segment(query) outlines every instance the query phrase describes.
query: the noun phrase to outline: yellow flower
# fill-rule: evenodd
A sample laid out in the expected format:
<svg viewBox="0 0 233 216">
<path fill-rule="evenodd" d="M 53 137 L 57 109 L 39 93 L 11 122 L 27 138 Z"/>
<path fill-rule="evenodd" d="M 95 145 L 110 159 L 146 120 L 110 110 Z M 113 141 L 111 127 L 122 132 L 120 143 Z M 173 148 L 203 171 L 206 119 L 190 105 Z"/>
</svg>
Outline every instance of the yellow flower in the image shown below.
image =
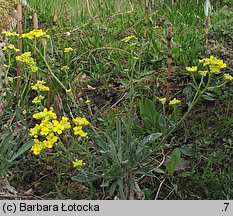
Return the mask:
<svg viewBox="0 0 233 216">
<path fill-rule="evenodd" d="M 2 31 L 2 34 L 6 36 L 4 37 L 17 37 L 20 35 L 15 32 L 10 33 L 12 32 L 10 32 Z"/>
<path fill-rule="evenodd" d="M 4 64 L 5 69 L 6 68 L 10 68 L 10 65 Z"/>
<path fill-rule="evenodd" d="M 163 106 L 166 102 L 166 98 L 159 98 L 159 100 Z"/>
<path fill-rule="evenodd" d="M 61 71 L 64 71 L 69 70 L 69 67 L 67 66 L 62 66 L 61 69 Z"/>
<path fill-rule="evenodd" d="M 89 125 L 89 121 L 85 118 L 77 117 L 72 120 L 74 123 L 75 124 L 81 126 L 85 126 Z"/>
<path fill-rule="evenodd" d="M 49 109 L 45 108 L 42 112 L 35 113 L 32 117 L 38 120 L 41 120 L 40 124 L 36 124 L 34 127 L 30 129 L 30 136 L 34 137 L 34 141 L 35 143 L 31 150 L 36 155 L 40 153 L 42 149 L 49 148 L 51 149 L 56 142 L 57 142 L 59 138 L 57 135 L 62 134 L 63 131 L 71 128 L 71 125 L 68 118 L 64 116 L 62 118 L 59 123 L 57 119 L 57 115 L 51 107 L 49 111 L 47 110 Z M 78 126 L 77 135 L 84 137 L 86 136 L 84 132 L 82 130 L 82 126 Z M 44 140 L 41 142 L 37 139 L 38 137 L 39 136 Z"/>
<path fill-rule="evenodd" d="M 85 104 L 89 104 L 91 102 L 88 98 L 85 102 Z"/>
<path fill-rule="evenodd" d="M 65 131 L 66 129 L 70 129 L 71 127 L 71 125 L 68 118 L 63 116 L 60 122 L 60 124 L 64 127 Z"/>
<path fill-rule="evenodd" d="M 10 83 L 13 83 L 13 79 L 15 78 L 9 76 L 7 77 Z"/>
<path fill-rule="evenodd" d="M 78 135 L 80 133 L 78 132 L 82 130 L 82 126 L 75 126 L 73 129 L 75 135 Z"/>
<path fill-rule="evenodd" d="M 49 134 L 49 133 L 53 131 L 53 124 L 50 122 L 46 120 L 43 120 L 40 125 L 41 129 L 40 131 L 40 135 L 45 136 Z"/>
<path fill-rule="evenodd" d="M 44 96 L 40 95 L 36 97 L 35 97 L 32 102 L 32 103 L 37 104 L 41 103 L 41 102 L 44 98 Z"/>
<path fill-rule="evenodd" d="M 13 45 L 8 45 L 8 47 L 7 48 L 11 50 L 14 50 L 15 52 L 19 52 L 20 50 L 14 47 L 16 46 Z"/>
<path fill-rule="evenodd" d="M 40 153 L 44 148 L 44 147 L 43 143 L 38 140 L 39 139 L 34 139 L 34 144 L 31 148 L 31 151 L 36 155 L 40 154 Z"/>
<path fill-rule="evenodd" d="M 204 65 L 202 66 L 208 66 L 210 71 L 210 73 L 218 73 L 221 71 L 219 70 L 226 67 L 226 65 L 223 61 L 223 60 L 218 59 L 213 56 L 210 56 L 210 58 L 205 58 L 198 61 Z"/>
<path fill-rule="evenodd" d="M 31 65 L 30 68 L 32 71 L 32 72 L 36 73 L 38 71 L 38 67 L 35 65 Z"/>
<path fill-rule="evenodd" d="M 134 42 L 130 44 L 130 47 L 133 47 L 137 45 L 137 44 L 138 43 Z"/>
<path fill-rule="evenodd" d="M 57 115 L 56 114 L 51 107 L 50 109 L 47 113 L 47 117 L 50 121 L 51 120 L 57 119 Z"/>
<path fill-rule="evenodd" d="M 8 50 L 12 50 L 16 52 L 19 52 L 20 50 L 16 48 L 15 47 L 15 46 L 11 44 L 9 45 L 8 46 L 3 48 L 2 50 L 5 51 L 8 49 Z"/>
<path fill-rule="evenodd" d="M 33 72 L 37 72 L 38 71 L 38 67 L 36 66 L 36 62 L 34 60 L 31 55 L 31 52 L 26 52 L 24 53 L 20 56 L 16 56 L 16 60 L 21 62 L 24 63 L 29 66 L 29 67 Z"/>
<path fill-rule="evenodd" d="M 172 106 L 177 105 L 181 103 L 181 101 L 175 98 L 169 102 L 169 105 Z"/>
<path fill-rule="evenodd" d="M 69 47 L 67 48 L 65 48 L 64 51 L 66 53 L 72 52 L 73 50 L 73 48 Z"/>
<path fill-rule="evenodd" d="M 56 137 L 52 131 L 51 133 L 49 133 L 46 137 L 47 140 L 44 140 L 43 143 L 45 148 L 47 148 L 51 149 L 56 142 L 57 142 L 58 138 L 57 135 Z"/>
<path fill-rule="evenodd" d="M 200 75 L 205 77 L 207 75 L 208 71 L 207 70 L 203 71 L 199 70 L 198 72 Z"/>
<path fill-rule="evenodd" d="M 21 38 L 26 38 L 32 40 L 34 39 L 34 35 L 30 33 L 25 33 L 21 35 Z"/>
<path fill-rule="evenodd" d="M 38 120 L 40 119 L 45 120 L 47 121 L 52 119 L 56 119 L 57 117 L 56 113 L 54 113 L 52 108 L 51 107 L 49 111 L 48 112 L 47 108 L 43 108 L 45 109 L 41 112 L 37 113 L 36 112 L 33 116 L 33 118 Z"/>
<path fill-rule="evenodd" d="M 55 120 L 52 121 L 53 125 L 53 132 L 56 132 L 58 134 L 62 134 L 62 133 L 65 129 L 65 128 L 62 124 L 61 125 L 59 121 Z"/>
<path fill-rule="evenodd" d="M 232 77 L 229 73 L 225 73 L 224 75 L 224 79 L 229 81 L 233 81 L 233 75 Z"/>
<path fill-rule="evenodd" d="M 30 136 L 37 138 L 41 128 L 40 125 L 36 124 L 35 127 L 30 129 Z"/>
<path fill-rule="evenodd" d="M 43 81 L 37 80 L 37 83 L 33 85 L 32 86 L 31 88 L 36 91 L 49 91 L 50 90 L 49 87 L 44 85 L 46 82 L 42 80 Z"/>
<path fill-rule="evenodd" d="M 71 93 L 71 89 L 67 89 L 66 92 L 67 93 Z"/>
<path fill-rule="evenodd" d="M 73 162 L 73 166 L 77 168 L 77 167 L 81 167 L 86 165 L 83 161 L 83 160 L 74 159 L 76 160 Z"/>
<path fill-rule="evenodd" d="M 196 72 L 198 68 L 196 67 L 198 66 L 194 66 L 190 67 L 186 67 L 186 69 L 188 72 L 192 72 L 192 73 Z"/>
<path fill-rule="evenodd" d="M 127 43 L 134 39 L 134 40 L 138 40 L 138 38 L 133 35 L 131 36 L 126 37 L 120 41 Z"/>
<path fill-rule="evenodd" d="M 80 130 L 74 135 L 79 135 L 81 137 L 87 137 L 88 134 L 83 131 L 84 130 Z"/>
<path fill-rule="evenodd" d="M 82 126 L 76 126 L 73 128 L 74 134 L 75 135 L 82 137 L 87 137 L 87 133 L 86 133 L 82 130 Z"/>
<path fill-rule="evenodd" d="M 37 38 L 45 38 L 50 39 L 50 36 L 45 33 L 47 32 L 43 32 L 43 31 L 42 29 L 38 29 L 38 30 L 35 29 L 31 31 L 30 32 L 22 34 L 21 37 L 22 38 L 26 38 L 32 40 L 36 37 Z"/>
</svg>

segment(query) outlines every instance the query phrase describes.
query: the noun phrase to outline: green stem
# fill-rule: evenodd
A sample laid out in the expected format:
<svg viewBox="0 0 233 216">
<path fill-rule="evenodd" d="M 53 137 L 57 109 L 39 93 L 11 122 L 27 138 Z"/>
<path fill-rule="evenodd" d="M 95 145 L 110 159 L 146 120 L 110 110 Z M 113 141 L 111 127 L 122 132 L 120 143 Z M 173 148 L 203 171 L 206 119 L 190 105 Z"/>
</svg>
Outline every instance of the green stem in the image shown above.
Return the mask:
<svg viewBox="0 0 233 216">
<path fill-rule="evenodd" d="M 142 163 L 145 160 L 152 154 L 158 150 L 165 142 L 168 138 L 178 127 L 190 113 L 191 112 L 193 108 L 197 103 L 200 99 L 201 97 L 205 92 L 207 90 L 211 80 L 211 74 L 209 74 L 208 80 L 206 85 L 204 89 L 199 93 L 199 89 L 196 94 L 197 95 L 195 95 L 190 107 L 188 110 L 174 127 L 166 134 L 158 144 L 156 149 L 153 150 L 148 153 L 138 164 Z M 199 85 L 201 88 L 202 82 L 202 80 Z M 137 167 L 136 165 L 135 167 Z"/>
<path fill-rule="evenodd" d="M 49 71 L 52 76 L 62 88 L 66 91 L 69 90 L 66 87 L 58 78 L 53 72 L 51 68 L 47 62 L 45 58 L 41 52 L 38 48 L 34 46 L 41 57 L 46 65 Z M 79 108 L 79 107 L 74 98 L 74 96 L 72 92 L 70 93 L 68 93 L 68 94 L 76 108 L 81 112 L 79 113 L 82 113 L 80 109 Z"/>
<path fill-rule="evenodd" d="M 193 73 L 191 75 L 194 83 L 197 88 L 198 86 L 198 85 L 194 76 Z"/>
</svg>

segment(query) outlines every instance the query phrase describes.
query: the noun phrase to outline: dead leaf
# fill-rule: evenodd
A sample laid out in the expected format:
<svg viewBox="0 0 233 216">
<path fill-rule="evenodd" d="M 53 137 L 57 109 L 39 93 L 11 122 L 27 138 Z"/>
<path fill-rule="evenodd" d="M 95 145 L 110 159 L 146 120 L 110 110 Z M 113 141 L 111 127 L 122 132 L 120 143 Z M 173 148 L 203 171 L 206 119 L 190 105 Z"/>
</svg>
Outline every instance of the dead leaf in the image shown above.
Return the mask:
<svg viewBox="0 0 233 216">
<path fill-rule="evenodd" d="M 1 105 L 0 108 L 0 116 L 3 115 L 4 112 L 8 104 L 6 100 L 4 100 Z"/>
</svg>

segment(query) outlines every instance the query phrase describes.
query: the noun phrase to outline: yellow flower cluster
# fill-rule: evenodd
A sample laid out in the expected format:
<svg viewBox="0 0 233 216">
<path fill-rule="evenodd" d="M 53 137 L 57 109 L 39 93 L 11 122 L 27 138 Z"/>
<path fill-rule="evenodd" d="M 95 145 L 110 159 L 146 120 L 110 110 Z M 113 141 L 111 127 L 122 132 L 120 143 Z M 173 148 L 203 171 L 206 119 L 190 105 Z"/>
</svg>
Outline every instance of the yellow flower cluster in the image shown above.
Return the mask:
<svg viewBox="0 0 233 216">
<path fill-rule="evenodd" d="M 92 101 L 88 99 L 87 99 L 85 102 L 85 104 L 88 104 Z"/>
<path fill-rule="evenodd" d="M 17 56 L 16 59 L 16 60 L 21 62 L 24 63 L 29 66 L 29 67 L 33 72 L 37 72 L 38 71 L 38 67 L 36 66 L 36 62 L 34 60 L 31 55 L 31 52 L 27 52 L 23 53 L 21 56 Z"/>
<path fill-rule="evenodd" d="M 137 42 L 134 42 L 130 44 L 130 47 L 133 47 L 137 45 Z"/>
<path fill-rule="evenodd" d="M 199 69 L 195 66 L 190 67 L 186 67 L 186 70 L 193 73 L 197 71 L 199 72 L 197 73 L 204 77 L 209 73 L 212 74 L 217 74 L 219 73 L 221 69 L 226 68 L 226 64 L 223 62 L 224 61 L 216 58 L 217 57 L 211 56 L 208 58 L 204 58 L 199 60 L 200 63 L 203 64 L 204 67 L 208 67 L 209 70 L 197 70 Z M 223 76 L 225 80 L 229 81 L 233 81 L 233 76 L 227 73 L 226 72 Z"/>
<path fill-rule="evenodd" d="M 225 73 L 224 75 L 224 79 L 228 81 L 233 81 L 233 76 L 228 73 Z"/>
<path fill-rule="evenodd" d="M 167 100 L 165 99 L 167 98 L 159 98 L 159 100 L 163 106 L 165 104 Z"/>
<path fill-rule="evenodd" d="M 32 103 L 36 104 L 40 104 L 44 98 L 44 96 L 40 95 L 36 97 L 32 100 Z"/>
<path fill-rule="evenodd" d="M 36 91 L 41 91 L 41 92 L 45 91 L 49 91 L 50 90 L 49 87 L 44 85 L 45 83 L 46 85 L 46 82 L 42 80 L 37 80 L 37 82 L 34 86 L 33 84 L 31 88 Z"/>
<path fill-rule="evenodd" d="M 61 69 L 61 71 L 66 71 L 70 69 L 68 66 L 62 66 Z"/>
<path fill-rule="evenodd" d="M 33 115 L 33 119 L 40 120 L 40 123 L 35 125 L 34 127 L 30 129 L 30 134 L 34 139 L 34 144 L 31 149 L 32 152 L 36 155 L 40 154 L 43 149 L 49 148 L 49 149 L 53 148 L 53 145 L 58 141 L 59 137 L 60 133 L 61 134 L 66 130 L 72 129 L 71 128 L 71 124 L 68 118 L 63 116 L 60 121 L 57 120 L 57 116 L 51 107 L 50 109 L 44 108 L 45 109 L 41 112 L 36 113 Z M 85 133 L 82 129 L 83 126 L 85 126 L 89 125 L 89 121 L 85 118 L 77 117 L 72 120 L 75 125 L 73 129 L 75 135 L 79 135 L 81 137 L 87 137 L 87 133 Z M 85 165 L 81 160 L 76 160 L 74 166 L 78 166 Z"/>
<path fill-rule="evenodd" d="M 13 79 L 15 78 L 9 76 L 7 77 L 10 83 L 13 83 Z"/>
<path fill-rule="evenodd" d="M 208 71 L 206 70 L 203 71 L 199 70 L 198 72 L 200 75 L 205 77 L 207 75 Z"/>
<path fill-rule="evenodd" d="M 204 65 L 202 66 L 208 66 L 210 71 L 210 73 L 219 73 L 221 69 L 226 67 L 226 65 L 223 61 L 223 60 L 218 59 L 213 56 L 210 56 L 210 58 L 205 58 L 198 61 Z"/>
<path fill-rule="evenodd" d="M 189 72 L 195 73 L 198 69 L 196 66 L 191 66 L 193 67 L 186 67 L 186 70 Z"/>
<path fill-rule="evenodd" d="M 39 30 L 33 30 L 27 33 L 22 34 L 21 37 L 22 38 L 26 38 L 32 40 L 35 38 L 45 38 L 50 39 L 50 36 L 46 34 L 46 33 L 45 31 L 44 33 L 42 29 L 37 29 Z"/>
<path fill-rule="evenodd" d="M 10 32 L 2 31 L 2 34 L 6 36 L 4 37 L 9 37 L 7 38 L 12 37 L 17 37 L 20 35 L 15 32 Z"/>
<path fill-rule="evenodd" d="M 82 161 L 84 160 L 75 159 L 74 163 L 73 161 L 73 166 L 77 168 L 80 167 L 84 166 L 87 164 Z"/>
<path fill-rule="evenodd" d="M 77 117 L 72 120 L 75 125 L 76 125 L 73 129 L 75 135 L 79 135 L 81 137 L 87 137 L 87 133 L 84 132 L 82 128 L 84 127 L 82 126 L 87 126 L 89 125 L 89 121 L 85 118 Z"/>
<path fill-rule="evenodd" d="M 122 39 L 121 41 L 127 43 L 131 41 L 132 40 L 136 40 L 137 42 L 138 38 L 133 35 L 131 36 L 129 36 Z"/>
<path fill-rule="evenodd" d="M 34 144 L 31 149 L 32 152 L 36 155 L 40 154 L 42 150 L 47 148 L 51 149 L 55 143 L 56 143 L 59 138 L 58 135 L 62 134 L 63 131 L 71 128 L 71 125 L 68 118 L 63 116 L 61 120 L 59 121 L 58 122 L 56 113 L 54 113 L 53 109 L 48 110 L 46 107 L 42 112 L 36 113 L 33 116 L 34 119 L 42 121 L 39 123 L 41 124 L 37 124 L 32 128 L 30 130 L 30 136 L 34 137 Z M 40 141 L 38 138 L 38 136 L 40 136 Z"/>
<path fill-rule="evenodd" d="M 12 50 L 16 52 L 19 52 L 20 50 L 16 48 L 15 47 L 15 46 L 10 44 L 10 45 L 7 46 L 2 49 L 4 51 L 8 50 Z"/>
<path fill-rule="evenodd" d="M 177 105 L 181 103 L 181 101 L 175 98 L 169 102 L 169 106 L 173 106 Z M 168 100 L 165 98 L 159 98 L 159 100 L 163 106 L 166 102 Z"/>
<path fill-rule="evenodd" d="M 175 98 L 169 102 L 170 107 L 171 106 L 174 106 L 180 104 L 181 102 L 181 101 Z"/>
<path fill-rule="evenodd" d="M 64 51 L 66 53 L 72 52 L 73 50 L 73 48 L 69 47 L 67 48 L 65 48 Z"/>
</svg>

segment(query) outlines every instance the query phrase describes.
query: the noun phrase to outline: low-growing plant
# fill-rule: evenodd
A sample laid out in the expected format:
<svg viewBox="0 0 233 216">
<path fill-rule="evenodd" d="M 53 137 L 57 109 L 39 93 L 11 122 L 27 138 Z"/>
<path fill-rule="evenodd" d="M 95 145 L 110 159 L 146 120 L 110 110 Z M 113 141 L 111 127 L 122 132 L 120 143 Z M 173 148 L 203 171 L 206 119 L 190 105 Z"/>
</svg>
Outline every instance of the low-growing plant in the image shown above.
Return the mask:
<svg viewBox="0 0 233 216">
<path fill-rule="evenodd" d="M 107 187 L 110 196 L 119 195 L 121 199 L 125 199 L 134 198 L 134 192 L 137 182 L 136 175 L 153 176 L 152 172 L 156 172 L 164 173 L 164 171 L 156 169 L 151 158 L 152 155 L 157 155 L 162 148 L 163 150 L 163 145 L 173 133 L 177 129 L 190 113 L 195 106 L 208 90 L 214 87 L 220 87 L 224 85 L 229 81 L 233 81 L 233 77 L 229 74 L 225 72 L 222 77 L 218 77 L 221 69 L 226 67 L 226 65 L 223 61 L 218 59 L 212 56 L 199 60 L 200 64 L 198 69 L 198 66 L 186 67 L 187 72 L 192 78 L 193 82 L 192 86 L 196 92 L 189 103 L 188 110 L 181 116 L 177 115 L 178 106 L 182 101 L 175 98 L 169 101 L 165 98 L 158 99 L 164 108 L 156 110 L 153 101 L 147 99 L 141 106 L 141 116 L 145 125 L 145 129 L 149 132 L 153 131 L 153 133 L 141 140 L 134 137 L 131 131 L 132 129 L 131 124 L 123 123 L 124 127 L 122 131 L 122 124 L 118 119 L 116 123 L 116 130 L 115 139 L 105 132 L 103 134 L 96 132 L 93 137 L 98 146 L 97 151 L 101 153 L 99 160 L 82 173 L 72 179 L 82 182 L 88 182 L 93 181 L 99 178 L 102 180 L 102 187 Z M 175 169 L 179 162 L 181 157 L 181 151 L 177 148 L 172 153 L 170 162 L 164 163 L 169 176 L 173 176 Z M 169 115 L 167 115 L 165 107 L 167 103 L 174 111 Z M 116 193 L 116 188 L 118 187 L 119 194 Z M 171 125 L 171 119 L 173 120 Z"/>
<path fill-rule="evenodd" d="M 48 92 L 52 92 L 53 88 L 53 85 L 47 86 L 44 80 L 48 75 L 50 73 L 53 79 L 60 87 L 67 96 L 70 96 L 74 106 L 78 107 L 71 90 L 69 86 L 65 86 L 57 77 L 50 66 L 46 58 L 47 53 L 40 50 L 41 46 L 33 46 L 32 42 L 34 38 L 50 39 L 50 36 L 41 30 L 34 30 L 27 33 L 24 33 L 20 36 L 15 33 L 3 32 L 5 36 L 10 38 L 17 37 L 24 39 L 28 46 L 28 48 L 32 47 L 36 49 L 38 55 L 37 62 L 34 60 L 30 51 L 26 51 L 19 56 L 16 56 L 15 59 L 22 64 L 23 71 L 22 76 L 17 78 L 23 80 L 27 92 L 31 92 L 30 102 L 32 106 L 34 106 L 35 111 L 31 118 L 33 118 L 30 128 L 30 135 L 33 139 L 26 146 L 24 145 L 22 149 L 19 149 L 19 153 L 14 154 L 13 150 L 10 148 L 6 148 L 7 146 L 5 142 L 8 140 L 10 144 L 15 144 L 12 135 L 7 135 L 3 139 L 1 146 L 2 146 L 2 159 L 6 159 L 10 163 L 18 156 L 28 150 L 29 146 L 31 147 L 31 152 L 35 155 L 40 155 L 46 159 L 49 155 L 53 155 L 53 151 L 50 150 L 56 148 L 54 155 L 65 158 L 73 167 L 79 168 L 85 166 L 85 162 L 77 156 L 78 156 L 76 143 L 78 143 L 81 138 L 88 138 L 87 133 L 83 131 L 83 127 L 88 126 L 90 121 L 83 117 L 74 117 L 72 114 L 72 122 L 70 118 L 65 116 L 61 116 L 61 111 L 58 103 L 54 105 L 54 108 L 46 108 L 46 104 L 48 104 Z M 4 51 L 12 50 L 17 51 L 13 45 L 7 45 Z M 36 83 L 32 83 L 33 73 L 37 74 L 38 79 Z M 64 48 L 64 53 L 69 53 L 74 50 L 70 47 Z M 12 63 L 11 54 L 8 55 L 9 67 L 10 68 Z M 14 79 L 8 76 L 10 83 L 8 88 L 12 86 Z M 23 92 L 19 92 L 21 102 L 24 97 Z M 7 164 L 2 162 L 3 167 L 2 170 L 6 170 Z M 64 65 L 60 70 L 69 70 L 68 66 L 64 69 Z M 9 69 L 5 71 L 8 74 Z M 48 69 L 49 73 L 45 74 Z M 8 146 L 12 147 L 15 145 L 10 145 Z M 11 92 L 14 92 L 14 87 Z M 10 156 L 7 155 L 9 152 Z"/>
<path fill-rule="evenodd" d="M 122 199 L 144 199 L 153 196 L 154 191 L 151 187 L 158 186 L 147 182 L 148 179 L 161 181 L 155 198 L 158 198 L 159 191 L 165 180 L 172 184 L 177 192 L 176 177 L 181 175 L 175 171 L 182 156 L 194 156 L 195 152 L 187 145 L 180 144 L 187 137 L 179 127 L 187 124 L 193 109 L 198 108 L 202 99 L 213 102 L 227 98 L 227 110 L 221 123 L 226 128 L 230 128 L 232 122 L 229 118 L 231 99 L 231 93 L 221 96 L 226 87 L 222 88 L 227 82 L 232 81 L 231 68 L 223 74 L 220 70 L 226 67 L 223 61 L 213 56 L 197 60 L 197 56 L 204 55 L 204 16 L 203 5 L 198 1 L 179 1 L 172 5 L 170 1 L 156 2 L 149 14 L 147 24 L 146 37 L 143 37 L 143 23 L 144 19 L 143 2 L 122 1 L 120 5 L 115 1 L 105 0 L 102 9 L 99 3 L 91 0 L 84 3 L 79 0 L 72 5 L 80 5 L 76 10 L 67 3 L 54 11 L 51 1 L 36 1 L 30 5 L 39 12 L 40 25 L 44 29 L 51 26 L 53 14 L 58 13 L 58 20 L 53 24 L 51 35 L 41 30 L 28 31 L 25 25 L 22 36 L 16 33 L 2 32 L 9 40 L 4 50 L 6 59 L 5 72 L 9 82 L 5 84 L 2 96 L 8 104 L 4 113 L 0 118 L 1 124 L 7 126 L 1 128 L 0 147 L 0 176 L 5 174 L 21 155 L 30 149 L 31 159 L 49 164 L 48 169 L 56 172 L 54 188 L 59 198 L 64 199 L 63 179 L 76 180 L 70 183 L 79 187 L 76 181 L 89 183 L 89 190 L 102 189 L 100 193 Z M 173 57 L 172 64 L 182 66 L 173 68 L 172 81 L 179 81 L 181 75 L 183 91 L 179 91 L 170 98 L 170 94 L 160 97 L 165 76 L 159 68 L 164 65 L 167 56 L 165 24 L 169 23 L 173 24 L 173 37 L 170 45 Z M 215 161 L 212 153 L 205 161 L 206 165 L 201 173 L 196 175 L 220 189 L 220 184 L 213 184 L 218 172 L 211 168 Z M 98 92 L 102 84 L 117 95 L 123 93 L 120 97 L 107 102 L 102 108 L 98 109 Z M 204 133 L 204 139 L 199 142 L 201 147 L 212 149 L 214 139 L 206 128 L 205 120 L 203 117 L 195 136 Z M 221 16 L 230 17 L 228 8 L 224 7 L 220 14 L 213 12 L 213 21 L 210 27 L 219 30 L 222 25 Z M 23 136 L 15 135 L 12 125 L 20 123 L 25 127 Z M 18 49 L 15 45 L 18 39 L 23 41 L 23 55 L 17 56 Z M 22 67 L 22 76 L 15 77 L 15 64 Z M 175 77 L 181 68 L 191 63 L 198 66 L 186 67 L 186 72 Z M 231 29 L 225 27 L 220 33 L 230 37 Z M 15 87 L 18 79 L 22 81 L 21 89 Z M 90 113 L 91 125 L 83 113 Z M 25 16 L 23 23 L 27 24 L 32 21 Z M 151 191 L 144 194 L 145 188 Z M 211 39 L 213 32 L 209 27 Z M 187 171 L 189 177 L 194 173 Z M 115 103 L 109 108 L 111 101 Z M 95 102 L 91 101 L 97 95 Z M 47 8 L 46 12 L 40 8 Z M 33 42 L 37 38 L 37 45 Z M 195 145 L 196 151 L 200 147 Z M 100 113 L 103 119 L 98 118 Z M 93 191 L 92 198 L 96 196 Z M 210 181 L 205 180 L 210 176 Z M 185 127 L 186 132 L 190 129 Z"/>
<path fill-rule="evenodd" d="M 11 167 L 16 164 L 19 157 L 24 154 L 32 147 L 33 143 L 32 139 L 28 141 L 22 145 L 20 145 L 14 137 L 12 133 L 13 132 L 8 129 L 4 129 L 1 137 L 0 138 L 0 177 L 3 177 L 9 172 Z"/>
</svg>

